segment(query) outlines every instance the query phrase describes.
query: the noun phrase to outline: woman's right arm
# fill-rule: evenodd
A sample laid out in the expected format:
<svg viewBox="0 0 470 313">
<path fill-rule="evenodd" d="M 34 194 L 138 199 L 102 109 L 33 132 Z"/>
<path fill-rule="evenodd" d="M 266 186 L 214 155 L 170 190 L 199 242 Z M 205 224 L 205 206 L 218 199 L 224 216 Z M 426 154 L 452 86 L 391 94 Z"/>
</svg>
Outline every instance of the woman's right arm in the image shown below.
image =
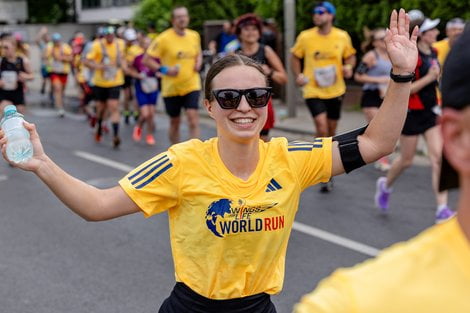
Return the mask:
<svg viewBox="0 0 470 313">
<path fill-rule="evenodd" d="M 440 69 L 438 65 L 432 65 L 426 75 L 419 79 L 415 81 L 411 84 L 411 94 L 419 92 L 421 89 L 430 84 L 434 82 L 438 79 L 440 73 Z"/>
<path fill-rule="evenodd" d="M 358 82 L 363 84 L 367 83 L 371 83 L 380 84 L 385 83 L 385 84 L 389 82 L 389 76 L 371 76 L 367 74 L 367 72 L 356 71 L 354 75 L 354 79 Z M 362 66 L 367 66 L 368 69 L 372 68 L 376 63 L 376 58 L 373 52 L 374 51 L 369 51 L 364 55 L 358 68 Z"/>
<path fill-rule="evenodd" d="M 75 213 L 88 221 L 102 221 L 134 213 L 141 211 L 136 203 L 132 201 L 120 186 L 102 190 L 87 184 L 73 177 L 65 172 L 44 153 L 38 134 L 34 125 L 29 123 L 25 123 L 25 127 L 29 132 L 34 151 L 32 159 L 24 163 L 13 163 L 9 161 L 6 155 L 6 148 L 7 140 L 3 131 L 4 130 L 0 130 L 0 145 L 4 159 L 14 166 L 25 170 L 34 172 L 64 204 L 68 207 Z"/>
</svg>

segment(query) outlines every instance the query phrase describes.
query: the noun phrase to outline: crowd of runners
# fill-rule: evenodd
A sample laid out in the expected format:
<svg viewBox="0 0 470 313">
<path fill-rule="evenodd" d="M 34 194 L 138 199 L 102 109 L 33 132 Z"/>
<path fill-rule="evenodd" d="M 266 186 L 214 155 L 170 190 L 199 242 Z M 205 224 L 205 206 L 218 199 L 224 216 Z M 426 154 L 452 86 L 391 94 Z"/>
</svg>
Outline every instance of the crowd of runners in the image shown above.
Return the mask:
<svg viewBox="0 0 470 313">
<path fill-rule="evenodd" d="M 358 134 L 371 137 L 379 128 L 376 121 L 381 119 L 379 109 L 390 90 L 389 86 L 412 81 L 406 117 L 397 148 L 399 156 L 391 160 L 386 155 L 376 161 L 376 167 L 387 174 L 377 180 L 375 199 L 377 208 L 384 214 L 388 212 L 393 183 L 405 169 L 411 165 L 415 155 L 419 136 L 424 136 L 432 172 L 432 185 L 436 201 L 436 224 L 447 220 L 455 214 L 447 204 L 447 193 L 438 189 L 443 145 L 443 141 L 437 120 L 441 112 L 440 80 L 442 67 L 447 55 L 465 27 L 465 20 L 454 18 L 446 23 L 446 38 L 438 42 L 440 20 L 427 18 L 420 10 L 409 11 L 406 34 L 399 34 L 411 40 L 416 36 L 418 57 L 413 74 L 393 73 L 390 48 L 385 43 L 389 32 L 385 27 L 367 31 L 360 55 L 346 31 L 334 26 L 336 7 L 326 0 L 313 7 L 312 14 L 314 27 L 300 32 L 285 62 L 292 64 L 294 77 L 288 78 L 285 67 L 261 18 L 251 13 L 245 14 L 225 24 L 222 32 L 210 42 L 207 52 L 213 61 L 228 56 L 244 56 L 227 62 L 228 71 L 221 67 L 221 72 L 238 74 L 236 63 L 242 62 L 258 84 L 260 70 L 268 79 L 268 87 L 240 89 L 234 85 L 223 88 L 205 87 L 204 104 L 212 117 L 217 121 L 225 110 L 237 110 L 243 96 L 253 111 L 267 105 L 267 119 L 259 133 L 261 139 L 269 143 L 269 131 L 275 124 L 275 114 L 271 98 L 272 86 L 283 86 L 289 79 L 293 79 L 302 91 L 305 103 L 312 117 L 312 134 L 324 138 L 334 137 L 340 120 L 342 103 L 347 88 L 346 79 L 352 79 L 363 85 L 363 93 L 360 105 L 369 127 Z M 80 109 L 94 130 L 94 142 L 103 142 L 103 132 L 111 132 L 113 148 L 118 148 L 123 140 L 119 132 L 121 123 L 133 125 L 132 140 L 139 142 L 144 138 L 147 145 L 155 145 L 155 109 L 158 99 L 162 98 L 169 121 L 168 136 L 172 145 L 181 142 L 180 129 L 183 111 L 187 119 L 190 138 L 200 138 L 199 109 L 201 105 L 203 54 L 199 32 L 189 29 L 189 13 L 186 7 L 175 7 L 171 13 L 171 27 L 158 35 L 128 26 L 101 26 L 91 39 L 79 31 L 67 42 L 60 33 L 49 34 L 46 28 L 40 30 L 35 41 L 41 51 L 42 64 L 30 64 L 28 47 L 17 34 L 5 33 L 1 34 L 0 93 L 0 109 L 11 103 L 18 107 L 18 111 L 25 113 L 25 96 L 27 82 L 33 79 L 33 68 L 39 68 L 42 76 L 42 93 L 49 93 L 59 118 L 64 118 L 67 104 L 63 94 L 70 79 L 80 88 Z M 134 198 L 140 185 L 131 181 L 156 160 L 130 173 L 129 179 L 121 181 L 123 188 Z M 289 151 L 330 147 L 331 142 L 325 139 L 317 139 L 312 147 L 299 143 L 290 146 Z M 320 192 L 329 193 L 333 188 L 333 180 L 326 174 L 316 183 L 321 183 Z M 244 118 L 233 118 L 233 122 L 240 125 L 254 123 L 256 116 Z M 336 174 L 349 171 L 343 160 L 344 170 L 335 167 L 339 160 L 333 159 L 333 169 Z M 353 169 L 371 160 L 350 160 Z M 132 206 L 129 212 L 124 209 L 121 215 L 138 211 L 138 207 Z M 196 297 L 192 292 L 180 286 L 189 297 Z M 205 295 L 211 296 L 212 290 L 201 287 Z M 211 106 L 215 98 L 223 110 Z M 144 212 L 149 215 L 157 212 L 153 209 Z M 217 292 L 214 294 L 223 298 L 228 295 Z M 200 146 L 188 152 L 208 148 Z M 220 78 L 213 80 L 222 86 Z M 223 130 L 228 125 L 216 125 Z M 307 311 L 299 306 L 299 313 Z M 214 227 L 213 234 L 220 236 Z M 399 17 L 405 21 L 404 12 Z M 166 153 L 161 158 L 168 161 Z M 209 81 L 218 76 L 209 76 Z M 384 142 L 389 137 L 384 133 Z M 274 140 L 272 144 L 283 144 Z"/>
</svg>

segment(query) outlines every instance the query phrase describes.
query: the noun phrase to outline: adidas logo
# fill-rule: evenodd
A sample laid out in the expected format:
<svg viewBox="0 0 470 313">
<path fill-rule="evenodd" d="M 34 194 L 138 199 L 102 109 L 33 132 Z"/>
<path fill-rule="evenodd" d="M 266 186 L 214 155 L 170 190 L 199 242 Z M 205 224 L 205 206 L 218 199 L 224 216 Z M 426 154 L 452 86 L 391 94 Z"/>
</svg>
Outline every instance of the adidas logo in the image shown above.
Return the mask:
<svg viewBox="0 0 470 313">
<path fill-rule="evenodd" d="M 282 189 L 282 187 L 276 180 L 272 179 L 271 180 L 268 184 L 266 189 L 265 192 L 270 192 L 275 191 L 281 189 Z"/>
</svg>

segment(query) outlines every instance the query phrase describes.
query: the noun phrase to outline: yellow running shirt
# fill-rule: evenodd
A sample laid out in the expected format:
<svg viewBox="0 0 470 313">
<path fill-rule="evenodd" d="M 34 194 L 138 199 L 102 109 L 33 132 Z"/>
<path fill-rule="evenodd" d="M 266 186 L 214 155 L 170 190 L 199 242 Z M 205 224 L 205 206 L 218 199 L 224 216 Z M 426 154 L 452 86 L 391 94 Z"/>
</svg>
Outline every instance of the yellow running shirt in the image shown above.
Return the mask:
<svg viewBox="0 0 470 313">
<path fill-rule="evenodd" d="M 112 43 L 109 43 L 104 39 L 95 40 L 92 44 L 90 50 L 86 56 L 87 60 L 92 60 L 98 64 L 104 63 L 105 55 L 106 54 L 110 60 L 110 65 L 108 70 L 94 70 L 92 81 L 92 84 L 99 87 L 106 88 L 121 86 L 124 82 L 124 76 L 120 63 L 117 59 L 118 55 L 122 57 L 124 56 L 124 47 L 125 43 L 121 40 L 115 38 Z"/>
<path fill-rule="evenodd" d="M 147 54 L 152 57 L 160 59 L 162 65 L 171 67 L 179 65 L 179 72 L 177 76 L 173 77 L 165 75 L 162 76 L 162 97 L 183 96 L 201 89 L 201 83 L 199 73 L 195 70 L 195 66 L 197 57 L 201 52 L 201 45 L 199 33 L 189 29 L 185 29 L 185 36 L 180 36 L 171 28 L 166 30 L 153 40 L 151 44 L 147 50 Z"/>
<path fill-rule="evenodd" d="M 446 58 L 450 50 L 450 47 L 448 39 L 447 38 L 436 42 L 433 44 L 432 45 L 437 51 L 437 55 L 440 66 L 441 64 L 441 69 L 444 64 Z"/>
<path fill-rule="evenodd" d="M 434 226 L 407 242 L 396 244 L 382 252 L 377 258 L 369 260 L 350 269 L 341 269 L 334 272 L 331 276 L 320 283 L 317 290 L 303 297 L 300 303 L 295 308 L 294 313 L 338 313 L 349 312 L 372 313 L 402 313 L 406 312 L 421 313 L 470 312 L 470 245 L 460 227 L 456 217 L 444 223 Z"/>
<path fill-rule="evenodd" d="M 50 73 L 65 74 L 70 73 L 71 67 L 70 62 L 57 61 L 54 57 L 59 57 L 60 55 L 65 56 L 72 56 L 72 49 L 68 44 L 62 43 L 59 47 L 52 44 L 47 45 L 46 56 L 48 61 L 48 65 L 50 69 Z"/>
<path fill-rule="evenodd" d="M 211 299 L 227 299 L 243 297 L 260 293 L 276 294 L 282 289 L 287 245 L 302 190 L 319 182 L 327 182 L 331 176 L 332 162 L 331 138 L 319 138 L 311 142 L 289 142 L 284 138 L 274 138 L 269 143 L 259 142 L 260 160 L 254 173 L 245 181 L 235 176 L 225 167 L 218 153 L 218 139 L 214 138 L 203 142 L 196 139 L 172 146 L 169 150 L 144 163 L 120 180 L 120 185 L 147 217 L 168 210 L 171 242 L 176 280 L 184 283 L 197 293 Z"/>
<path fill-rule="evenodd" d="M 144 49 L 137 44 L 133 44 L 130 46 L 126 47 L 125 53 L 126 55 L 126 60 L 128 65 L 132 65 L 133 62 L 136 57 L 144 53 Z"/>
<path fill-rule="evenodd" d="M 291 51 L 297 58 L 304 59 L 304 65 L 303 74 L 309 81 L 303 88 L 303 95 L 305 99 L 312 98 L 329 99 L 341 96 L 345 93 L 346 87 L 343 76 L 343 72 L 342 68 L 343 60 L 355 54 L 356 50 L 352 46 L 351 39 L 347 32 L 337 28 L 333 27 L 328 35 L 322 35 L 318 33 L 318 26 L 304 31 L 299 34 Z"/>
</svg>

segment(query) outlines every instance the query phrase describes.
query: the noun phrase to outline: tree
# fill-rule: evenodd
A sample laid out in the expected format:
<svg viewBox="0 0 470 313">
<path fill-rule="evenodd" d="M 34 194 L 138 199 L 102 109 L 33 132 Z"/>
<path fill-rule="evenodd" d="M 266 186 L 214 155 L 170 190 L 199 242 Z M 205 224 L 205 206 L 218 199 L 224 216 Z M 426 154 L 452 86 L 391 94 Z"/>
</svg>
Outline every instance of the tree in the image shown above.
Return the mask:
<svg viewBox="0 0 470 313">
<path fill-rule="evenodd" d="M 27 0 L 28 12 L 28 23 L 52 23 L 54 24 L 64 22 L 69 22 L 73 21 L 73 16 L 69 15 L 73 10 L 72 2 L 68 0 L 43 0 L 39 1 L 35 0 Z"/>
</svg>

